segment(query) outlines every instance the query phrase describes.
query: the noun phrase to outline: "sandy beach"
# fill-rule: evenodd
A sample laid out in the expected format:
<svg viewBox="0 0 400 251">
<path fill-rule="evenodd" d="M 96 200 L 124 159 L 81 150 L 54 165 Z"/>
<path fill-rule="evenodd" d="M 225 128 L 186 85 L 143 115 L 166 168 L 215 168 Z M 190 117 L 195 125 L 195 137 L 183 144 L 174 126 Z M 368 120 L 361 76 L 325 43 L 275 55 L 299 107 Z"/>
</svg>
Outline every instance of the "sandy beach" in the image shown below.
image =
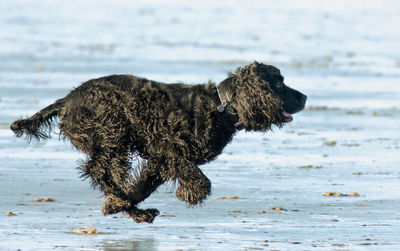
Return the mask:
<svg viewBox="0 0 400 251">
<path fill-rule="evenodd" d="M 400 33 L 393 30 L 400 25 L 400 4 L 396 1 L 355 1 L 349 6 L 348 1 L 285 1 L 281 3 L 270 1 L 254 1 L 245 4 L 239 1 L 136 1 L 108 0 L 75 2 L 46 0 L 42 1 L 17 0 L 0 2 L 0 250 L 296 250 L 400 250 L 400 49 Z M 265 134 L 239 132 L 217 160 L 200 168 L 212 182 L 212 194 L 202 207 L 188 208 L 175 197 L 175 187 L 171 184 L 163 185 L 139 207 L 156 207 L 162 214 L 151 224 L 138 224 L 121 214 L 105 217 L 101 213 L 104 199 L 100 193 L 91 189 L 88 181 L 83 181 L 77 168 L 85 156 L 74 149 L 68 141 L 59 140 L 56 133 L 48 142 L 27 142 L 14 136 L 8 126 L 16 119 L 31 115 L 61 97 L 86 80 L 112 74 L 132 74 L 164 82 L 204 83 L 210 80 L 218 83 L 231 71 L 254 60 L 277 66 L 285 77 L 285 83 L 308 95 L 307 108 L 294 116 L 294 122 Z"/>
</svg>

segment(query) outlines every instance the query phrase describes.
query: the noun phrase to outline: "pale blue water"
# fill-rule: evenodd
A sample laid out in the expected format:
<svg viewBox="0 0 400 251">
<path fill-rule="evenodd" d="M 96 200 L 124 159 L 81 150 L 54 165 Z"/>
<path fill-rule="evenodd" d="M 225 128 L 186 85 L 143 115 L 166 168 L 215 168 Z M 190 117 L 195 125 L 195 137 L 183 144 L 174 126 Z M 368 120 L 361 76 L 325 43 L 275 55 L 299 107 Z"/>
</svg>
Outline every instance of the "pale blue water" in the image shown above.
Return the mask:
<svg viewBox="0 0 400 251">
<path fill-rule="evenodd" d="M 400 33 L 395 31 L 400 24 L 400 4 L 396 1 L 303 1 L 253 1 L 249 3 L 241 1 L 104 1 L 17 1 L 0 1 L 0 250 L 253 250 L 399 250 L 400 200 L 400 125 Z M 153 224 L 136 224 L 130 219 L 119 217 L 103 217 L 101 211 L 103 200 L 99 193 L 91 191 L 87 181 L 81 181 L 76 166 L 83 155 L 75 151 L 70 144 L 57 141 L 57 136 L 45 143 L 27 143 L 14 137 L 8 127 L 14 119 L 32 114 L 68 93 L 72 88 L 89 79 L 116 73 L 128 73 L 166 82 L 198 83 L 223 80 L 226 73 L 255 60 L 275 65 L 280 68 L 288 84 L 308 95 L 308 109 L 298 114 L 290 125 L 267 134 L 240 133 L 217 160 L 201 168 L 213 183 L 213 194 L 203 207 L 191 209 L 175 198 L 173 185 L 161 187 L 141 207 L 154 207 L 175 217 L 158 217 Z M 67 233 L 90 225 L 107 235 L 76 235 Z M 323 197 L 323 192 L 359 193 L 360 197 Z M 33 203 L 31 199 L 50 196 L 58 201 L 53 203 Z M 240 200 L 219 200 L 223 196 L 240 196 Z M 322 168 L 298 168 L 305 165 L 322 166 Z M 286 211 L 272 211 L 271 207 L 283 207 Z M 323 145 L 328 141 L 336 141 L 336 146 Z M 18 216 L 5 216 L 8 211 L 14 212 Z"/>
</svg>

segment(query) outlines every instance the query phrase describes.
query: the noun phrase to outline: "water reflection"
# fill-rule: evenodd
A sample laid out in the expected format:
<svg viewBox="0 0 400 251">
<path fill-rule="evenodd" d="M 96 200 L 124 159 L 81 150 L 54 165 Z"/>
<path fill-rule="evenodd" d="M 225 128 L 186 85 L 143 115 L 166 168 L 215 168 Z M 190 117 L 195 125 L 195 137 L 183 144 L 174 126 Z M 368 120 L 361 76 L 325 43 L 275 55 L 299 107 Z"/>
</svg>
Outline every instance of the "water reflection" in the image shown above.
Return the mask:
<svg viewBox="0 0 400 251">
<path fill-rule="evenodd" d="M 157 242 L 152 238 L 142 238 L 144 239 L 123 240 L 104 240 L 103 243 L 102 247 L 104 251 L 121 251 L 125 250 L 134 251 L 153 251 L 158 250 L 157 246 Z"/>
</svg>

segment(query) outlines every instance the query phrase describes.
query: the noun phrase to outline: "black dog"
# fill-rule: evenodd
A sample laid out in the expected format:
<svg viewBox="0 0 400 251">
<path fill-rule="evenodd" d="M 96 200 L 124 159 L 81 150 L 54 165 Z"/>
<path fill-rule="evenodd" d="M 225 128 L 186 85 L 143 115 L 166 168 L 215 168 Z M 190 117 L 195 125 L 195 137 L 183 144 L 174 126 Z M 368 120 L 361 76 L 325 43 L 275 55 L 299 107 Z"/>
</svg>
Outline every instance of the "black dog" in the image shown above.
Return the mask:
<svg viewBox="0 0 400 251">
<path fill-rule="evenodd" d="M 281 127 L 284 123 L 292 121 L 292 114 L 300 111 L 305 107 L 306 96 L 284 84 L 279 70 L 275 67 L 255 62 L 242 68 L 238 68 L 236 72 L 220 83 L 218 87 L 212 83 L 196 85 L 174 84 L 166 84 L 128 75 L 114 75 L 87 81 L 72 91 L 66 96 L 28 118 L 15 121 L 10 127 L 18 137 L 26 134 L 28 138 L 45 139 L 51 136 L 53 117 L 58 116 L 60 131 L 78 149 L 84 152 L 88 158 L 81 167 L 84 177 L 90 177 L 94 187 L 98 187 L 107 197 L 103 210 L 104 215 L 126 212 L 137 222 L 151 222 L 159 213 L 157 209 L 137 209 L 137 204 L 143 201 L 162 184 L 169 180 L 178 181 L 177 198 L 193 206 L 203 202 L 211 192 L 211 183 L 198 167 L 216 158 L 231 140 L 236 131 L 243 129 L 247 131 L 267 131 L 274 125 Z M 138 165 L 130 165 L 136 155 L 144 160 Z"/>
</svg>

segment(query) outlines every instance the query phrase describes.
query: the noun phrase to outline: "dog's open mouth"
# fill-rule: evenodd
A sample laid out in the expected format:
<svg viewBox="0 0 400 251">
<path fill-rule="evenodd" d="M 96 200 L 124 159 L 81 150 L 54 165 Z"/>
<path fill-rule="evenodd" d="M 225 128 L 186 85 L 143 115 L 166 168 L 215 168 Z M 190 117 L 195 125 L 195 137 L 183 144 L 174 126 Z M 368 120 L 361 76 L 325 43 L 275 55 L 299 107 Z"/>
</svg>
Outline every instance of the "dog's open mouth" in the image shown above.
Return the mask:
<svg viewBox="0 0 400 251">
<path fill-rule="evenodd" d="M 282 114 L 284 117 L 284 122 L 287 123 L 292 121 L 293 119 L 293 118 L 292 114 L 289 113 L 285 111 L 283 111 Z"/>
</svg>

